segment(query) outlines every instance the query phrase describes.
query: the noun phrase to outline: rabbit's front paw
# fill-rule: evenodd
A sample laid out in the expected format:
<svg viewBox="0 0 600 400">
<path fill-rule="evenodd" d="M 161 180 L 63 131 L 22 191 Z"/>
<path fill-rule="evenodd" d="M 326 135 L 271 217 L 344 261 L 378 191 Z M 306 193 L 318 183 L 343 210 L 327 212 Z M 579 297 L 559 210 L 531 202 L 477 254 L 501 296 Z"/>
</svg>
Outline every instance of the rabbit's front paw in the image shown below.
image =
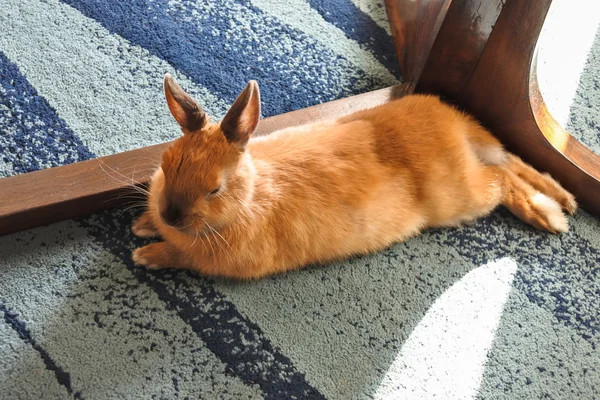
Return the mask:
<svg viewBox="0 0 600 400">
<path fill-rule="evenodd" d="M 149 269 L 172 268 L 186 268 L 185 260 L 181 253 L 172 245 L 167 242 L 157 242 L 135 249 L 132 254 L 132 258 L 135 264 Z"/>
<path fill-rule="evenodd" d="M 132 253 L 132 260 L 134 261 L 135 265 L 145 267 L 149 269 L 159 269 L 160 267 L 155 261 L 155 255 L 154 257 L 152 249 L 147 249 L 152 245 L 150 245 L 135 249 Z"/>
<path fill-rule="evenodd" d="M 150 214 L 147 210 L 137 219 L 135 221 L 132 226 L 132 230 L 135 235 L 139 237 L 149 238 L 150 237 L 155 237 L 159 235 L 159 233 L 155 226 Z"/>
</svg>

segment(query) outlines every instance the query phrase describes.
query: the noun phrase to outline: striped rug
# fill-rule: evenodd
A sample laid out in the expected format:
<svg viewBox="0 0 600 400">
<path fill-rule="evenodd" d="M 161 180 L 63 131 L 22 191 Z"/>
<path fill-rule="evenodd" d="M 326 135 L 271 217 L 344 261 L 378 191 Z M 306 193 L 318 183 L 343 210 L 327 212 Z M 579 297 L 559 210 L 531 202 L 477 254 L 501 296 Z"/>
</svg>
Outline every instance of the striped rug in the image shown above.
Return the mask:
<svg viewBox="0 0 600 400">
<path fill-rule="evenodd" d="M 135 211 L 122 209 L 0 237 L 0 399 L 516 399 L 600 399 L 600 221 L 582 211 L 572 219 L 572 232 L 555 237 L 533 230 L 502 210 L 466 228 L 433 231 L 379 253 L 319 268 L 311 268 L 247 284 L 207 279 L 189 272 L 151 272 L 133 267 L 129 252 L 142 243 L 128 231 Z M 171 72 L 217 120 L 250 78 L 261 83 L 264 117 L 398 83 L 400 76 L 382 0 L 0 0 L 0 176 L 9 176 L 171 140 L 179 133 L 165 107 L 161 86 L 163 73 Z"/>
</svg>

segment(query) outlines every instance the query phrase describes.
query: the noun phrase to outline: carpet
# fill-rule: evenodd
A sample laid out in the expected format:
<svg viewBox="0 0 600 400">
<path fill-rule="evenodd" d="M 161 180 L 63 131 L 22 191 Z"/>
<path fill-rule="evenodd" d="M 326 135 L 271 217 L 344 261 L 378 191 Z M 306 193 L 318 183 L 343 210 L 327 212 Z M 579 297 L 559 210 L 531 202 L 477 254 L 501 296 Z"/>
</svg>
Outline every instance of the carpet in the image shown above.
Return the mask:
<svg viewBox="0 0 600 400">
<path fill-rule="evenodd" d="M 313 267 L 255 282 L 243 283 L 211 279 L 180 271 L 148 271 L 132 266 L 130 251 L 144 242 L 132 236 L 128 228 L 137 211 L 123 208 L 0 237 L 0 398 L 5 399 L 433 399 L 599 399 L 600 390 L 600 220 L 581 211 L 571 219 L 571 232 L 554 236 L 529 228 L 503 209 L 460 229 L 433 230 L 379 253 L 317 268 Z M 173 139 L 179 133 L 164 104 L 160 81 L 165 71 L 173 74 L 215 118 L 220 118 L 249 78 L 261 83 L 264 117 L 395 84 L 400 80 L 382 0 L 233 0 L 209 1 L 171 0 L 3 0 L 0 14 L 0 177 L 83 160 Z M 574 124 L 584 134 L 598 135 L 598 131 Z"/>
</svg>

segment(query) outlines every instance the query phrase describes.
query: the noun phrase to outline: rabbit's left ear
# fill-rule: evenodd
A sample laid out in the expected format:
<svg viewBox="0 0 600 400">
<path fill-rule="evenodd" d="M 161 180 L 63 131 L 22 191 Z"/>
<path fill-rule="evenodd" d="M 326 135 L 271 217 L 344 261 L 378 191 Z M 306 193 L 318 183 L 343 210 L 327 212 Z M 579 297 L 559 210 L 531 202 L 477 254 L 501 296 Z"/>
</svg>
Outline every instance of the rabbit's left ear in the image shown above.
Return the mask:
<svg viewBox="0 0 600 400">
<path fill-rule="evenodd" d="M 201 129 L 208 121 L 206 114 L 198 103 L 178 85 L 171 75 L 167 73 L 164 78 L 164 91 L 168 106 L 173 116 L 180 126 L 185 135 Z"/>
<path fill-rule="evenodd" d="M 220 127 L 228 141 L 237 145 L 243 151 L 250 137 L 257 127 L 260 115 L 260 93 L 257 81 L 251 80 L 237 98 L 221 122 Z"/>
</svg>

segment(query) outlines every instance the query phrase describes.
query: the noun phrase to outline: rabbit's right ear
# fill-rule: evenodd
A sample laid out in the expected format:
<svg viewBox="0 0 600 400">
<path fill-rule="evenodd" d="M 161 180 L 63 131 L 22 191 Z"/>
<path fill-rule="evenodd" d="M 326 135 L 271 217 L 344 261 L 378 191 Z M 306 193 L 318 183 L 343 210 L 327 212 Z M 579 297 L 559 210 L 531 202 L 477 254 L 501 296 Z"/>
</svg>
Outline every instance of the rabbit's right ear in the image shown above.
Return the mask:
<svg viewBox="0 0 600 400">
<path fill-rule="evenodd" d="M 229 142 L 235 144 L 239 149 L 243 151 L 250 137 L 256 128 L 260 117 L 260 93 L 257 81 L 251 80 L 240 94 L 224 117 L 220 124 L 221 129 Z"/>
<path fill-rule="evenodd" d="M 178 85 L 171 75 L 167 73 L 164 78 L 164 90 L 167 103 L 171 113 L 182 129 L 185 134 L 195 131 L 200 130 L 208 121 L 206 114 L 198 103 Z"/>
</svg>

